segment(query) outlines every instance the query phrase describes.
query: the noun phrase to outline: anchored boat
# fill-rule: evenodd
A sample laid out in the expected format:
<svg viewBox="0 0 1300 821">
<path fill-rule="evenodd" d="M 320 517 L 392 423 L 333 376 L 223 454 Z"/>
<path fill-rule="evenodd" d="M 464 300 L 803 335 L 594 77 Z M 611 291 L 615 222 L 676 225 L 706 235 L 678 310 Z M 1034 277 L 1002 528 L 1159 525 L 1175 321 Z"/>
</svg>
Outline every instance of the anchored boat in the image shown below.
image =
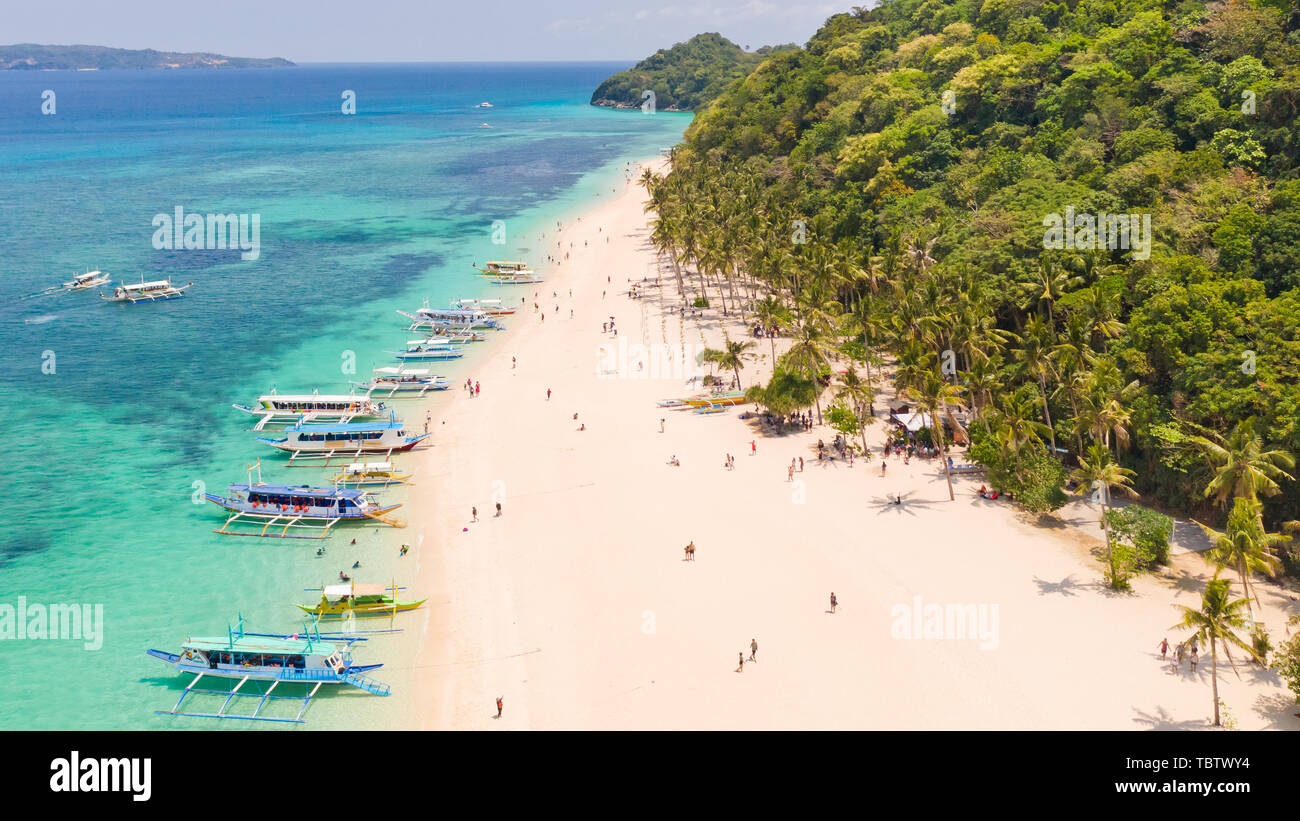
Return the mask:
<svg viewBox="0 0 1300 821">
<path fill-rule="evenodd" d="M 259 396 L 255 405 L 232 404 L 234 409 L 260 418 L 253 430 L 261 430 L 271 424 L 290 424 L 296 422 L 319 421 L 347 422 L 356 419 L 387 417 L 389 411 L 382 403 L 374 401 L 367 396 L 343 395 L 324 395 L 314 392 L 309 395 L 280 395 L 274 390 L 270 394 Z"/>
<path fill-rule="evenodd" d="M 440 309 L 430 308 L 427 304 L 414 314 L 399 310 L 396 312 L 412 320 L 409 330 L 437 330 L 441 329 L 462 330 L 472 330 L 486 328 L 501 330 L 504 326 L 481 309 L 457 308 Z"/>
<path fill-rule="evenodd" d="M 490 298 L 459 299 L 451 303 L 452 309 L 460 309 L 479 310 L 491 317 L 507 316 L 516 313 L 515 307 L 506 307 L 501 299 Z"/>
<path fill-rule="evenodd" d="M 101 298 L 114 302 L 130 304 L 145 302 L 163 301 L 182 297 L 185 290 L 193 285 L 192 281 L 183 286 L 174 286 L 169 279 L 147 282 L 142 279 L 140 283 L 129 284 L 123 283 L 114 289 L 112 296 L 105 296 L 101 290 L 100 294 Z"/>
<path fill-rule="evenodd" d="M 313 460 L 320 466 L 360 461 L 361 454 L 383 453 L 387 459 L 393 453 L 409 451 L 428 438 L 430 434 L 408 435 L 406 427 L 391 413 L 388 421 L 319 424 L 301 423 L 285 428 L 281 438 L 258 437 L 256 440 L 292 455 L 288 465 L 303 464 Z"/>
<path fill-rule="evenodd" d="M 411 474 L 402 474 L 396 470 L 391 462 L 360 462 L 347 465 L 330 480 L 336 485 L 344 487 L 381 487 L 386 488 L 393 485 L 410 484 Z"/>
<path fill-rule="evenodd" d="M 214 532 L 224 535 L 251 536 L 271 538 L 325 538 L 337 523 L 350 521 L 384 524 L 395 527 L 405 527 L 404 523 L 388 515 L 401 504 L 381 505 L 372 492 L 338 486 L 329 487 L 294 486 L 262 483 L 260 461 L 249 467 L 248 483 L 228 485 L 227 496 L 205 493 L 204 498 L 233 514 Z M 253 481 L 253 472 L 257 472 L 258 482 Z"/>
<path fill-rule="evenodd" d="M 399 394 L 413 394 L 420 398 L 429 390 L 447 390 L 450 384 L 445 377 L 435 375 L 426 369 L 411 369 L 403 367 L 381 367 L 374 369 L 372 379 L 365 383 L 351 382 L 355 386 L 365 389 L 368 395 L 379 394 L 387 398 L 402 398 Z"/>
<path fill-rule="evenodd" d="M 408 340 L 406 350 L 390 352 L 400 361 L 434 361 L 461 358 L 465 353 L 445 339 L 437 338 L 423 338 L 414 340 Z"/>
<path fill-rule="evenodd" d="M 390 694 L 389 686 L 365 675 L 383 664 L 358 665 L 352 661 L 351 645 L 366 638 L 334 635 L 323 636 L 314 628 L 302 634 L 245 633 L 241 616 L 237 630 L 229 629 L 226 637 L 193 637 L 185 639 L 177 653 L 148 648 L 146 654 L 169 665 L 177 672 L 196 675 L 170 710 L 158 710 L 158 714 L 225 719 L 236 719 L 294 723 L 303 723 L 302 716 L 322 685 L 348 685 L 382 697 Z M 195 694 L 225 698 L 216 712 L 182 712 L 182 704 Z M 281 700 L 300 701 L 301 705 L 293 719 L 261 715 L 266 704 Z M 233 688 L 228 690 L 202 689 L 196 686 L 204 676 L 237 681 Z M 256 699 L 258 703 L 251 715 L 234 714 L 227 711 L 237 699 Z M 303 696 L 272 695 L 280 684 L 303 685 L 307 690 Z M 269 682 L 269 687 L 259 693 L 255 684 L 247 691 L 242 690 L 247 682 Z"/>
<path fill-rule="evenodd" d="M 487 261 L 484 267 L 474 266 L 482 276 L 489 276 L 493 277 L 519 275 L 530 276 L 535 273 L 526 262 L 516 261 Z"/>
<path fill-rule="evenodd" d="M 376 584 L 359 584 L 353 581 L 316 588 L 322 592 L 321 600 L 315 605 L 296 605 L 302 610 L 321 620 L 347 619 L 354 617 L 390 617 L 400 612 L 405 612 L 419 608 L 427 599 L 402 602 L 395 599 L 396 592 L 405 588 L 398 588 L 395 584 L 387 587 Z"/>
</svg>

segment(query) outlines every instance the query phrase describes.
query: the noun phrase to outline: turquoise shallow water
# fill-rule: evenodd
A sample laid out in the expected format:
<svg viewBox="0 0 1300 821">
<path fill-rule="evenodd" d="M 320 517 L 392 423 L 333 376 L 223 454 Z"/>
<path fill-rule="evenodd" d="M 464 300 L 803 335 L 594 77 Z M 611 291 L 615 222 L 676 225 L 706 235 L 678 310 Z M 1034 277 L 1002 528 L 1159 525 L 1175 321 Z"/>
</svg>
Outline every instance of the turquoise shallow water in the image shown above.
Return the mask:
<svg viewBox="0 0 1300 821">
<path fill-rule="evenodd" d="M 290 604 L 359 558 L 370 580 L 412 575 L 395 556 L 396 534 L 354 527 L 329 539 L 326 559 L 315 557 L 315 543 L 224 537 L 211 533 L 221 520 L 214 506 L 193 503 L 200 486 L 218 490 L 245 477 L 244 466 L 261 455 L 267 481 L 316 482 L 325 470 L 286 470 L 230 406 L 266 392 L 346 392 L 348 378 L 362 379 L 407 337 L 394 310 L 488 294 L 469 263 L 517 256 L 541 263 L 536 235 L 623 179 L 624 164 L 677 142 L 690 116 L 604 110 L 585 105 L 591 89 L 620 64 L 311 66 L 291 70 L 0 74 L 0 223 L 5 226 L 0 266 L 0 417 L 7 442 L 0 491 L 9 508 L 0 523 L 0 635 L 6 606 L 19 602 L 103 605 L 103 647 L 88 651 L 80 641 L 0 639 L 0 728 L 211 728 L 218 723 L 157 717 L 151 711 L 172 706 L 184 680 L 142 652 L 149 647 L 173 650 L 185 635 L 220 635 L 239 612 L 252 629 L 293 631 L 302 626 Z M 151 219 L 180 206 L 193 213 L 259 213 L 261 258 L 241 261 L 238 251 L 155 251 Z M 197 283 L 183 300 L 127 307 L 103 302 L 92 292 L 32 298 L 31 294 L 95 266 L 127 281 L 165 276 Z M 340 694 L 317 700 L 309 712 L 309 728 L 397 726 L 411 702 L 399 692 L 391 699 Z M 386 661 L 403 681 L 397 639 L 377 638 L 357 658 Z M 343 89 L 356 91 L 357 114 L 339 113 Z M 56 91 L 56 114 L 40 114 L 41 92 Z M 506 221 L 506 245 L 492 244 L 492 221 Z"/>
</svg>

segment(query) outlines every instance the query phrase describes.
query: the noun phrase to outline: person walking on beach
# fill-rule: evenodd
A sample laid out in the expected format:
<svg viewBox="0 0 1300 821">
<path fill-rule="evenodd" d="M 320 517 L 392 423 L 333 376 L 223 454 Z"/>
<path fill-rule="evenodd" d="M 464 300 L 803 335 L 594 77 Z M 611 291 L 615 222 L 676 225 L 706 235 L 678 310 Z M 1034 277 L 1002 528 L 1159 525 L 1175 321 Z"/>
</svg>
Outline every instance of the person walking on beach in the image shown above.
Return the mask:
<svg viewBox="0 0 1300 821">
<path fill-rule="evenodd" d="M 830 594 L 830 611 L 832 614 L 836 612 L 836 610 L 838 603 L 835 593 L 832 591 Z"/>
<path fill-rule="evenodd" d="M 694 561 L 695 547 L 693 540 L 685 547 L 685 560 L 690 561 Z"/>
<path fill-rule="evenodd" d="M 501 718 L 502 713 L 503 709 L 503 697 L 498 696 L 496 700 L 497 712 L 496 717 L 497 719 Z"/>
<path fill-rule="evenodd" d="M 547 392 L 547 398 L 548 402 L 551 397 L 551 389 L 548 388 L 546 394 Z"/>
<path fill-rule="evenodd" d="M 496 512 L 495 517 L 500 517 L 502 514 L 502 506 L 500 502 L 495 503 Z"/>
<path fill-rule="evenodd" d="M 1198 648 L 1194 640 L 1190 648 L 1190 668 L 1192 672 L 1196 671 L 1198 659 Z"/>
<path fill-rule="evenodd" d="M 750 648 L 751 652 L 749 658 L 750 662 L 756 662 L 756 655 L 758 648 L 756 638 L 751 638 Z"/>
<path fill-rule="evenodd" d="M 1165 660 L 1166 658 L 1169 645 L 1168 644 L 1167 638 L 1162 638 L 1162 641 L 1159 646 L 1160 652 L 1161 652 L 1162 660 Z"/>
<path fill-rule="evenodd" d="M 1183 645 L 1180 644 L 1176 646 L 1173 661 L 1172 668 L 1175 673 L 1178 672 L 1181 666 L 1183 655 Z"/>
<path fill-rule="evenodd" d="M 515 356 L 512 356 L 512 369 L 515 369 L 517 366 L 517 361 Z"/>
<path fill-rule="evenodd" d="M 744 664 L 745 661 L 743 651 L 741 651 L 738 656 L 739 665 L 735 672 L 742 673 Z"/>
<path fill-rule="evenodd" d="M 751 455 L 756 455 L 756 442 L 755 440 L 751 440 Z"/>
<path fill-rule="evenodd" d="M 665 420 L 666 419 L 662 418 L 658 421 L 660 421 L 660 434 L 664 433 Z"/>
<path fill-rule="evenodd" d="M 478 521 L 477 514 L 477 510 L 476 506 L 472 506 L 472 519 L 473 523 Z"/>
<path fill-rule="evenodd" d="M 801 456 L 799 459 L 799 472 L 803 472 L 804 470 L 804 460 Z"/>
</svg>

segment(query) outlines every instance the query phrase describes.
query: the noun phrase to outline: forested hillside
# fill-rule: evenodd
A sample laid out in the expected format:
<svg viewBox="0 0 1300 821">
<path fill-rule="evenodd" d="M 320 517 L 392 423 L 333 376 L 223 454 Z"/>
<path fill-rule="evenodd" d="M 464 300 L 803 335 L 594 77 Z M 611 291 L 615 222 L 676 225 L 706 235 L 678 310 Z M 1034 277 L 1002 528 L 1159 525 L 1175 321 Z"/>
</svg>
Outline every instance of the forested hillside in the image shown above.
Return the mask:
<svg viewBox="0 0 1300 821">
<path fill-rule="evenodd" d="M 793 49 L 795 46 L 764 47 L 755 52 L 749 52 L 717 33 L 704 33 L 660 51 L 631 68 L 607 78 L 592 94 L 591 104 L 619 107 L 640 107 L 643 103 L 643 91 L 654 91 L 656 109 L 684 111 L 694 110 L 718 96 L 729 84 L 748 75 L 768 54 L 780 49 Z"/>
<path fill-rule="evenodd" d="M 698 114 L 667 178 L 648 180 L 657 214 L 655 241 L 682 271 L 682 284 L 734 309 L 757 299 L 761 315 L 796 335 L 796 349 L 781 362 L 784 382 L 769 387 L 774 406 L 793 401 L 797 380 L 822 380 L 851 360 L 872 372 L 886 356 L 899 359 L 898 384 L 921 404 L 970 409 L 971 452 L 1031 507 L 1050 508 L 1061 502 L 1045 485 L 1105 475 L 1107 486 L 1130 484 L 1144 499 L 1218 522 L 1237 497 L 1261 505 L 1270 529 L 1300 518 L 1293 455 L 1300 447 L 1300 6 L 1272 1 L 1162 2 L 1155 0 L 887 0 L 877 8 L 833 16 L 803 49 L 774 55 Z M 1050 446 L 1060 448 L 1059 466 L 1043 463 Z"/>
</svg>

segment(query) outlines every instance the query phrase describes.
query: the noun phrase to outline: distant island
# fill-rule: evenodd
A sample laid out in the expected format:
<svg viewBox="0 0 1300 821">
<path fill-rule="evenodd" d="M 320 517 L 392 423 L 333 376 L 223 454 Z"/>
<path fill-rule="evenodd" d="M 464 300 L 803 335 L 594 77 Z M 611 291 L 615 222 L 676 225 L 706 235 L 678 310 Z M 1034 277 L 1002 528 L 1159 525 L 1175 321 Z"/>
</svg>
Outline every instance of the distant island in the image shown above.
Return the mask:
<svg viewBox="0 0 1300 821">
<path fill-rule="evenodd" d="M 643 91 L 649 89 L 655 93 L 655 109 L 667 111 L 692 111 L 703 106 L 718 96 L 733 82 L 749 75 L 767 56 L 778 51 L 796 49 L 796 45 L 766 46 L 750 53 L 718 33 L 703 33 L 665 50 L 661 50 L 627 70 L 616 74 L 603 81 L 592 95 L 591 105 L 638 109 L 642 105 Z"/>
<path fill-rule="evenodd" d="M 186 53 L 157 51 L 152 49 L 136 50 L 87 45 L 54 45 L 18 44 L 0 47 L 0 70 L 99 70 L 122 69 L 183 69 L 291 67 L 296 64 L 282 58 L 254 58 L 232 57 L 210 53 Z"/>
</svg>

